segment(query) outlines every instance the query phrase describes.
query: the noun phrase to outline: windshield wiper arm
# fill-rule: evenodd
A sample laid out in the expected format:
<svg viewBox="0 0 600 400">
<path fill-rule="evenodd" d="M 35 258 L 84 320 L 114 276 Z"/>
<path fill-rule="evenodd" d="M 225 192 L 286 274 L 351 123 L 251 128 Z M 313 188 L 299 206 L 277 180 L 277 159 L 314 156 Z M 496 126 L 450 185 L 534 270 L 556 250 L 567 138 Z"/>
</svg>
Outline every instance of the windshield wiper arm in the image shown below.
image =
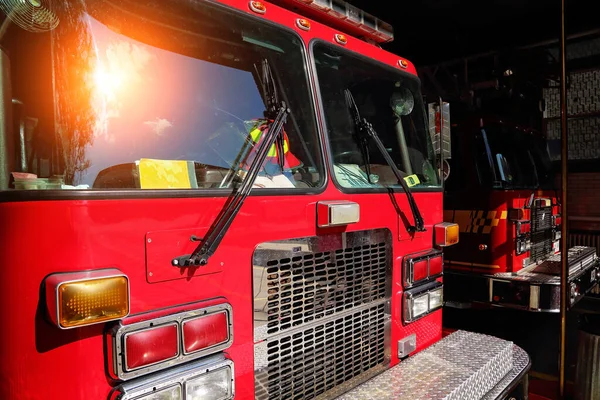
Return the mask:
<svg viewBox="0 0 600 400">
<path fill-rule="evenodd" d="M 371 180 L 370 157 L 368 147 L 368 136 L 361 134 L 360 129 L 355 129 L 355 133 L 354 136 L 356 141 L 360 148 L 361 153 L 364 161 L 365 172 L 367 176 L 368 183 L 372 183 Z M 351 93 L 347 88 L 345 91 L 345 99 L 348 106 L 352 111 L 355 126 L 359 127 L 361 123 L 360 115 L 357 108 Z"/>
<path fill-rule="evenodd" d="M 415 224 L 414 226 L 409 226 L 408 230 L 412 232 L 417 231 L 421 232 L 425 231 L 423 219 L 410 189 L 402 177 L 397 167 L 391 158 L 381 140 L 371 124 L 366 119 L 361 117 L 353 96 L 349 89 L 345 89 L 345 95 L 348 106 L 353 117 L 358 135 L 361 139 L 368 138 L 372 139 L 385 160 L 392 170 L 395 176 L 405 193 L 412 213 Z M 364 162 L 368 162 L 366 158 Z"/>
<path fill-rule="evenodd" d="M 267 106 L 266 116 L 268 121 L 267 126 L 263 133 L 264 137 L 254 147 L 256 154 L 246 174 L 239 185 L 229 198 L 204 237 L 199 239 L 192 236 L 192 240 L 200 242 L 192 254 L 177 257 L 172 260 L 172 265 L 177 267 L 196 266 L 202 266 L 207 264 L 209 259 L 215 252 L 251 190 L 270 150 L 271 146 L 276 145 L 279 156 L 279 162 L 283 169 L 283 143 L 281 139 L 284 126 L 287 120 L 290 110 L 284 102 L 277 104 L 277 94 L 269 91 L 276 91 L 268 62 L 263 60 L 263 88 L 266 88 L 265 99 Z"/>
</svg>

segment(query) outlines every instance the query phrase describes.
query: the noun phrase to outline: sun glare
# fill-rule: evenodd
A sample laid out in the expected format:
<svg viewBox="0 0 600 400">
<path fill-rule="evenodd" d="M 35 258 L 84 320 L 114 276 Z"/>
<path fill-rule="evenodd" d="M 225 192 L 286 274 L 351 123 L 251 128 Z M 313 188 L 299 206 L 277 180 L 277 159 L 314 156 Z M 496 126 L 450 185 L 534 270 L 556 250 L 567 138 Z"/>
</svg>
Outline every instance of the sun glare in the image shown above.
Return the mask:
<svg viewBox="0 0 600 400">
<path fill-rule="evenodd" d="M 110 98 L 114 98 L 118 89 L 124 84 L 122 74 L 115 71 L 111 71 L 109 72 L 99 67 L 94 74 L 94 78 L 96 87 L 101 93 Z"/>
</svg>

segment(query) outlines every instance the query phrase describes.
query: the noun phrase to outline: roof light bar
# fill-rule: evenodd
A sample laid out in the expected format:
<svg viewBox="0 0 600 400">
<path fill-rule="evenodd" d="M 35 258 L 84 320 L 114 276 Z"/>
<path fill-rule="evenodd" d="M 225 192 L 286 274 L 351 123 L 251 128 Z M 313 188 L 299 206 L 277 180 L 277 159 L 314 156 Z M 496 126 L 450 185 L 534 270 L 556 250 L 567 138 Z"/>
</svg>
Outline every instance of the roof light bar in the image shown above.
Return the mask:
<svg viewBox="0 0 600 400">
<path fill-rule="evenodd" d="M 354 31 L 359 31 L 366 37 L 378 43 L 384 43 L 393 41 L 394 37 L 392 26 L 348 3 L 341 0 L 288 0 L 288 2 L 299 3 L 321 14 L 325 14 L 336 19 L 336 20 Z"/>
</svg>

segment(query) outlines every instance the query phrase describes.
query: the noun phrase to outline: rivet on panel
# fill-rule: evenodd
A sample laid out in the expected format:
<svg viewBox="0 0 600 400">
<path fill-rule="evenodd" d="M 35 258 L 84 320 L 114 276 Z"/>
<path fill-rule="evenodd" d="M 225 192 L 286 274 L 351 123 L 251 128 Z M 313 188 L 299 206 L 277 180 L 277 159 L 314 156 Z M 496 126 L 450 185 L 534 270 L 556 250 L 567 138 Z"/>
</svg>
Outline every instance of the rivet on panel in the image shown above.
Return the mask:
<svg viewBox="0 0 600 400">
<path fill-rule="evenodd" d="M 308 20 L 300 18 L 296 20 L 296 24 L 298 27 L 299 28 L 306 31 L 309 31 L 311 26 L 310 22 Z"/>
<path fill-rule="evenodd" d="M 262 2 L 256 1 L 250 1 L 249 6 L 252 11 L 259 14 L 265 14 L 266 12 L 266 7 Z"/>
<path fill-rule="evenodd" d="M 335 34 L 335 36 L 334 37 L 337 43 L 344 45 L 347 43 L 347 38 L 345 35 L 341 34 Z"/>
</svg>

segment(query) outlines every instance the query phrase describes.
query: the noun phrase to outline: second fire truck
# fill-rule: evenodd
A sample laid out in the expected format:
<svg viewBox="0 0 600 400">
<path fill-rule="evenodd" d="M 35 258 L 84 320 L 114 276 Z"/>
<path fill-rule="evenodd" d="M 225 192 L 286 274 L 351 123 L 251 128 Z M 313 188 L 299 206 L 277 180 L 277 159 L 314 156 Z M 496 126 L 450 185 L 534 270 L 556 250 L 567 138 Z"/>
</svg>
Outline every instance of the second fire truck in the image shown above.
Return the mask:
<svg viewBox="0 0 600 400">
<path fill-rule="evenodd" d="M 459 224 L 461 236 L 460 243 L 445 250 L 446 282 L 446 305 L 460 307 L 473 304 L 482 304 L 540 312 L 560 312 L 560 240 L 561 208 L 546 140 L 539 132 L 494 115 L 473 113 L 461 120 L 455 118 L 451 141 L 455 154 L 462 154 L 448 162 L 452 172 L 446 182 L 444 220 Z M 576 246 L 568 252 L 569 263 L 570 307 L 576 303 L 600 281 L 600 273 L 595 248 Z"/>
</svg>

